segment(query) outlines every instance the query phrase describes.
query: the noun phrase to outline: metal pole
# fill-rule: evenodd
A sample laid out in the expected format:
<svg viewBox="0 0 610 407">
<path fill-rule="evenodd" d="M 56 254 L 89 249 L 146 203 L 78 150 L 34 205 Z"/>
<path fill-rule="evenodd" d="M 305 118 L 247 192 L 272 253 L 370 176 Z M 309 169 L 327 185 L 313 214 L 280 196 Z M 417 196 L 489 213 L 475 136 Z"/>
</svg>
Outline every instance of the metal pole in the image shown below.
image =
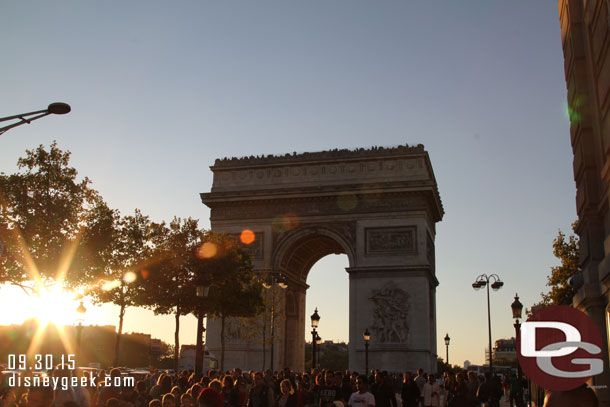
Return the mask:
<svg viewBox="0 0 610 407">
<path fill-rule="evenodd" d="M 316 331 L 314 327 L 311 333 L 312 333 L 312 369 L 316 367 Z"/>
<path fill-rule="evenodd" d="M 490 372 L 493 377 L 493 363 L 492 346 L 491 327 L 490 310 L 489 283 L 489 278 L 487 278 L 487 282 L 486 286 L 487 290 L 487 296 L 488 318 L 488 327 L 489 349 L 489 356 Z"/>
<path fill-rule="evenodd" d="M 369 366 L 369 344 L 367 340 L 365 343 L 365 373 L 367 376 L 368 378 Z"/>
<path fill-rule="evenodd" d="M 195 375 L 203 375 L 203 362 L 204 356 L 202 336 L 203 334 L 203 314 L 201 306 L 198 311 L 197 329 L 196 348 L 195 373 Z"/>
<path fill-rule="evenodd" d="M 519 363 L 517 359 L 518 371 L 518 380 L 520 392 L 518 395 L 520 400 L 517 406 L 517 407 L 521 407 L 523 404 L 523 388 L 522 371 Z M 520 328 L 521 324 L 517 318 L 514 326 L 516 330 L 516 347 L 519 336 L 520 332 Z M 518 348 L 517 350 L 517 355 L 518 353 Z"/>
<path fill-rule="evenodd" d="M 275 324 L 274 316 L 275 300 L 275 277 L 273 277 L 272 280 L 271 294 L 272 298 L 271 311 L 271 354 L 270 367 L 273 374 L 274 371 L 274 352 L 275 332 L 275 328 L 274 330 Z"/>
<path fill-rule="evenodd" d="M 82 357 L 81 352 L 81 347 L 82 327 L 83 329 L 82 323 L 79 322 L 78 326 L 77 327 L 77 349 L 78 361 L 82 366 L 82 364 L 84 360 Z"/>
<path fill-rule="evenodd" d="M 448 351 L 448 349 L 449 345 L 447 343 L 446 348 L 446 363 L 448 366 L 449 367 Z"/>
</svg>

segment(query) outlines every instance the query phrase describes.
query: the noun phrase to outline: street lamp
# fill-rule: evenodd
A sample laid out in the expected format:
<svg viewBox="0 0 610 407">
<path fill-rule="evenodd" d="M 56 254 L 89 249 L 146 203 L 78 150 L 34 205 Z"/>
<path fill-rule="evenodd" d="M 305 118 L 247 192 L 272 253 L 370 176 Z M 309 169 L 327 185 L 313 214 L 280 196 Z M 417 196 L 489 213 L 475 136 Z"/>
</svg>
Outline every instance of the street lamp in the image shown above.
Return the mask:
<svg viewBox="0 0 610 407">
<path fill-rule="evenodd" d="M 80 361 L 78 361 L 82 363 L 81 350 L 81 342 L 83 325 L 82 324 L 84 321 L 84 316 L 86 312 L 86 308 L 84 306 L 82 298 L 79 305 L 76 310 L 77 314 L 77 320 L 78 324 L 76 328 L 77 340 L 77 354 Z"/>
<path fill-rule="evenodd" d="M 0 135 L 1 135 L 10 129 L 26 123 L 28 124 L 35 120 L 46 116 L 52 114 L 62 115 L 70 112 L 71 108 L 68 104 L 59 102 L 49 104 L 47 109 L 26 113 L 0 118 L 0 122 L 10 120 L 15 120 L 19 119 L 21 121 L 0 128 Z M 27 118 L 30 116 L 35 116 L 33 117 Z"/>
<path fill-rule="evenodd" d="M 368 358 L 369 349 L 370 333 L 367 327 L 363 333 L 363 336 L 365 348 L 365 375 L 369 376 L 368 375 L 369 357 Z"/>
<path fill-rule="evenodd" d="M 449 368 L 448 350 L 450 342 L 450 338 L 448 334 L 448 332 L 444 338 L 444 340 L 446 347 L 446 363 L 448 366 Z"/>
<path fill-rule="evenodd" d="M 314 312 L 311 316 L 311 324 L 312 328 L 313 328 L 311 332 L 312 336 L 312 368 L 316 368 L 316 340 L 318 335 L 317 334 L 316 328 L 318 327 L 319 323 L 320 317 L 318 313 L 317 307 L 316 307 Z"/>
<path fill-rule="evenodd" d="M 271 308 L 271 358 L 270 362 L 271 366 L 271 370 L 274 371 L 274 355 L 275 333 L 275 286 L 278 285 L 282 289 L 286 289 L 288 286 L 287 281 L 283 275 L 279 272 L 274 271 L 270 271 L 268 278 L 263 282 L 263 286 L 268 289 L 271 288 L 271 295 L 272 299 Z"/>
<path fill-rule="evenodd" d="M 203 323 L 204 314 L 202 305 L 200 302 L 198 310 L 197 335 L 196 342 L 196 353 L 195 370 L 195 374 L 201 376 L 203 372 L 204 352 L 203 343 L 203 339 L 202 337 L 205 330 Z M 196 286 L 196 294 L 197 298 L 201 301 L 203 299 L 208 297 L 210 287 L 204 284 L 205 283 L 201 283 Z"/>
<path fill-rule="evenodd" d="M 519 339 L 520 333 L 520 329 L 521 325 L 519 320 L 522 316 L 523 304 L 520 303 L 519 298 L 517 293 L 515 294 L 514 301 L 511 305 L 512 312 L 515 322 L 514 326 L 516 331 L 516 346 Z M 520 365 L 518 363 L 518 377 L 520 381 L 522 378 L 522 373 Z M 517 351 L 518 353 L 518 348 Z"/>
<path fill-rule="evenodd" d="M 478 276 L 472 286 L 476 291 L 483 287 L 487 286 L 487 300 L 488 322 L 489 355 L 490 372 L 493 376 L 493 362 L 492 347 L 491 330 L 490 307 L 489 286 L 495 291 L 499 290 L 504 284 L 500 279 L 497 274 L 492 274 L 488 276 L 485 274 L 483 274 Z"/>
</svg>

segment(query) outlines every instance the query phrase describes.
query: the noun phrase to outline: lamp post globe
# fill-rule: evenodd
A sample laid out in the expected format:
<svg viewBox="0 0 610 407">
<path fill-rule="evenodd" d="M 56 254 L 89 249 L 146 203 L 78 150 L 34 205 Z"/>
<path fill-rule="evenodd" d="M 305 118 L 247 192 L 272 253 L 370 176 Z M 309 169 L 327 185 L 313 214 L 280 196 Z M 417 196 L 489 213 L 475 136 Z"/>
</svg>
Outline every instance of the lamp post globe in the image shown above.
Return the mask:
<svg viewBox="0 0 610 407">
<path fill-rule="evenodd" d="M 71 108 L 69 104 L 60 102 L 57 102 L 49 104 L 47 109 L 50 113 L 60 115 L 66 114 L 70 112 Z"/>
</svg>

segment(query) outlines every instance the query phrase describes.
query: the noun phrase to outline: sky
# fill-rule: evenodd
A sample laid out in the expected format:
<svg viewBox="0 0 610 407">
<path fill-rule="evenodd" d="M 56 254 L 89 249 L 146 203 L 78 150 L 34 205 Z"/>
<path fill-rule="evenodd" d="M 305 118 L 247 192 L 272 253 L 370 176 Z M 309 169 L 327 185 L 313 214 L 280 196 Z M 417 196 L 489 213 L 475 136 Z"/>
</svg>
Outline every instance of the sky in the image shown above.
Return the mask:
<svg viewBox="0 0 610 407">
<path fill-rule="evenodd" d="M 490 1 L 486 0 L 454 1 L 343 0 L 295 2 L 275 1 L 120 1 L 86 2 L 62 0 L 44 1 L 4 1 L 0 7 L 0 35 L 3 52 L 0 80 L 0 117 L 42 109 L 57 100 L 73 106 L 68 116 L 50 116 L 0 135 L 0 172 L 15 173 L 17 159 L 28 149 L 57 140 L 59 147 L 72 152 L 71 164 L 93 184 L 110 206 L 130 215 L 137 207 L 156 221 L 191 216 L 208 228 L 210 211 L 200 202 L 199 193 L 211 191 L 212 173 L 209 168 L 216 158 L 345 148 L 423 144 L 429 153 L 446 214 L 437 227 L 436 246 L 438 354 L 445 357 L 444 333 L 451 335 L 450 363 L 482 363 L 487 342 L 486 294 L 471 289 L 477 275 L 497 273 L 505 284 L 500 291 L 491 293 L 493 339 L 514 336 L 510 307 L 516 292 L 526 308 L 539 300 L 551 267 L 559 263 L 552 255 L 552 243 L 559 229 L 568 233 L 576 215 L 561 36 L 556 2 L 548 0 Z M 307 317 L 318 307 L 321 316 L 319 333 L 323 339 L 348 340 L 348 294 L 347 257 L 330 255 L 317 262 L 308 276 Z M 125 331 L 148 332 L 171 343 L 174 329 L 172 317 L 159 317 L 140 309 L 127 309 Z M 11 303 L 29 301 L 8 286 L 0 288 L 0 324 L 19 322 L 24 318 L 7 310 Z M 118 325 L 118 310 L 109 304 L 99 308 L 87 303 L 87 323 Z M 183 317 L 181 343 L 195 342 L 195 317 Z"/>
</svg>

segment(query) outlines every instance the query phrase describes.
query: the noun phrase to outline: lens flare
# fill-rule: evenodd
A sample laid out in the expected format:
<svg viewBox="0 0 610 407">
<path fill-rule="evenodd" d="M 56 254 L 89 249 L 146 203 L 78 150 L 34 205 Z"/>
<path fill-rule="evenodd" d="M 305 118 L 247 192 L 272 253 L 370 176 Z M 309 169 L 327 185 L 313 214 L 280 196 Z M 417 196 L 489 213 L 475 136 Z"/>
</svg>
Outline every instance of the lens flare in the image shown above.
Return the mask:
<svg viewBox="0 0 610 407">
<path fill-rule="evenodd" d="M 144 280 L 148 279 L 150 272 L 146 269 L 142 269 L 141 271 L 141 275 Z"/>
<path fill-rule="evenodd" d="M 252 230 L 248 229 L 246 229 L 241 232 L 240 236 L 240 240 L 243 244 L 248 245 L 254 242 L 256 238 L 255 234 Z"/>
<path fill-rule="evenodd" d="M 378 184 L 372 184 L 368 185 L 364 185 L 361 190 L 362 197 L 365 202 L 371 203 L 378 202 L 381 198 L 381 192 L 379 192 L 381 188 Z"/>
<path fill-rule="evenodd" d="M 272 224 L 273 230 L 278 233 L 283 233 L 287 231 L 293 230 L 299 227 L 300 223 L 300 220 L 297 214 L 291 213 L 287 213 L 282 215 L 277 216 L 273 219 Z"/>
<path fill-rule="evenodd" d="M 134 282 L 137 278 L 137 276 L 134 272 L 130 271 L 129 271 L 125 273 L 123 277 L 123 281 L 126 283 L 130 283 Z"/>
<path fill-rule="evenodd" d="M 299 218 L 296 214 L 292 213 L 286 213 L 283 217 L 282 221 L 284 229 L 287 230 L 291 230 L 295 229 L 299 226 L 300 222 Z"/>
<path fill-rule="evenodd" d="M 102 290 L 107 291 L 113 290 L 121 285 L 120 281 L 116 280 L 115 281 L 103 282 L 101 286 Z"/>
<path fill-rule="evenodd" d="M 216 256 L 218 250 L 217 245 L 211 242 L 206 242 L 199 248 L 198 252 L 198 256 L 201 258 L 211 258 L 215 256 Z"/>
<path fill-rule="evenodd" d="M 358 198 L 353 193 L 347 192 L 342 192 L 337 199 L 337 204 L 340 209 L 344 211 L 348 211 L 352 210 L 357 206 L 358 202 Z"/>
</svg>

